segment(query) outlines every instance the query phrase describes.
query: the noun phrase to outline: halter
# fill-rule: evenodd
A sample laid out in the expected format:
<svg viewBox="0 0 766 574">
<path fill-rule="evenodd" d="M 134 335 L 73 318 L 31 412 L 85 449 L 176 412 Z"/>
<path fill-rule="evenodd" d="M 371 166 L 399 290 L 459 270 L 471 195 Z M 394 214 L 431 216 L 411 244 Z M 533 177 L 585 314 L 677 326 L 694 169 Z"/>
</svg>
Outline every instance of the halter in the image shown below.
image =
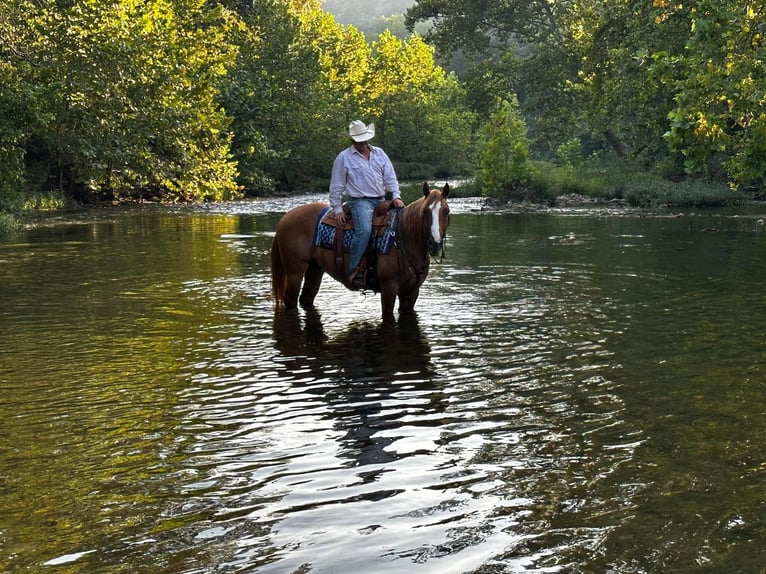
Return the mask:
<svg viewBox="0 0 766 574">
<path fill-rule="evenodd" d="M 426 250 L 425 256 L 421 264 L 417 267 L 411 262 L 401 241 L 401 233 L 396 233 L 395 238 L 395 242 L 401 269 L 408 269 L 415 277 L 415 284 L 421 284 L 426 275 L 429 264 L 431 258 L 438 261 L 436 258 L 441 252 L 440 260 L 445 258 L 445 250 L 446 232 L 441 235 L 441 241 L 438 242 L 433 239 L 433 234 L 427 229 Z M 438 224 L 438 218 L 433 218 L 437 226 Z M 402 222 L 397 221 L 397 227 Z"/>
<path fill-rule="evenodd" d="M 444 247 L 446 239 L 446 233 L 442 236 L 442 240 L 439 242 L 434 241 L 432 237 L 429 237 L 427 242 L 429 255 L 433 258 L 436 258 L 440 251 L 440 259 L 445 259 L 445 251 Z"/>
</svg>

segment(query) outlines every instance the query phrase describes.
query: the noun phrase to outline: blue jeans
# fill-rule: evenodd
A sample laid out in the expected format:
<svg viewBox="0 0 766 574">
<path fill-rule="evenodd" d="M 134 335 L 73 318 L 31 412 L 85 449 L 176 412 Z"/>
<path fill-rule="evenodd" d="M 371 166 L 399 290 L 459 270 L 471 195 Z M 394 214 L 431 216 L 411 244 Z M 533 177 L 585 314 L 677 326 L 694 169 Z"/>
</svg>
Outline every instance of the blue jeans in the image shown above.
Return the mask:
<svg viewBox="0 0 766 574">
<path fill-rule="evenodd" d="M 375 209 L 380 202 L 380 198 L 349 198 L 348 203 L 354 224 L 354 232 L 352 241 L 350 247 L 350 253 L 349 274 L 353 274 L 358 266 L 366 250 L 371 235 L 373 214 Z"/>
</svg>

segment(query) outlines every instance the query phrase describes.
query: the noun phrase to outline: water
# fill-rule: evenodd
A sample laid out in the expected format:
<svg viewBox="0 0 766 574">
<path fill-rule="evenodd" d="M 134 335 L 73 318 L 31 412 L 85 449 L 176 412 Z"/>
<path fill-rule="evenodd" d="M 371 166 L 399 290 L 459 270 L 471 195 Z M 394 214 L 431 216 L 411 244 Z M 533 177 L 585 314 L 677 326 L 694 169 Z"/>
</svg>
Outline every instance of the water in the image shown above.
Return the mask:
<svg viewBox="0 0 766 574">
<path fill-rule="evenodd" d="M 478 213 L 475 202 L 454 200 L 445 262 L 433 265 L 412 318 L 381 322 L 378 297 L 355 294 L 326 278 L 313 311 L 275 312 L 269 296 L 268 251 L 278 215 L 302 198 L 185 209 L 148 208 L 60 214 L 0 244 L 0 570 L 9 572 L 128 573 L 273 573 L 760 572 L 766 562 L 766 377 L 766 344 L 761 332 L 765 319 L 766 235 L 758 210 L 672 215 L 568 210 L 553 214 Z"/>
</svg>

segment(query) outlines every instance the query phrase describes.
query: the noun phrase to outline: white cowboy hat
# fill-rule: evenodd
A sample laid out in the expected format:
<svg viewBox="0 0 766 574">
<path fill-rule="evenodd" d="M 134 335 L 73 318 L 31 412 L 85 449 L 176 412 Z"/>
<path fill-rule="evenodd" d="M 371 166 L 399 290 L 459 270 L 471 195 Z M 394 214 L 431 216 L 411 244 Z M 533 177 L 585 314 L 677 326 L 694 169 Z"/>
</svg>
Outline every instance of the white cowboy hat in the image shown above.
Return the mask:
<svg viewBox="0 0 766 574">
<path fill-rule="evenodd" d="M 349 135 L 355 142 L 364 142 L 373 138 L 375 134 L 374 122 L 366 126 L 361 120 L 354 120 L 349 125 Z"/>
</svg>

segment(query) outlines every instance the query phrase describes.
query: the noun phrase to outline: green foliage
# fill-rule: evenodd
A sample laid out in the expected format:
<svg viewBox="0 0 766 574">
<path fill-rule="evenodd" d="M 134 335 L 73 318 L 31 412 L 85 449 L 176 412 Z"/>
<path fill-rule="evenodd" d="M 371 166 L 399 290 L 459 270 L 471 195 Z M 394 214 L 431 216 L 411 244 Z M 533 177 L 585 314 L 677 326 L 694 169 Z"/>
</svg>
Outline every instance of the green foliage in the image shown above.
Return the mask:
<svg viewBox="0 0 766 574">
<path fill-rule="evenodd" d="M 25 0 L 16 0 L 5 3 L 1 11 L 0 24 L 0 119 L 0 202 L 0 211 L 15 211 L 19 209 L 27 183 L 24 171 L 24 144 L 32 132 L 45 116 L 40 100 L 40 89 L 28 80 L 36 64 L 33 51 L 33 39 L 25 20 L 29 13 L 34 11 L 34 6 Z"/>
<path fill-rule="evenodd" d="M 225 41 L 231 16 L 219 8 L 208 8 L 205 0 L 112 0 L 108 2 L 81 0 L 63 5 L 17 1 L 13 3 L 15 18 L 5 19 L 0 27 L 1 36 L 14 39 L 17 44 L 6 42 L 0 69 L 17 71 L 19 102 L 28 103 L 19 113 L 8 116 L 23 119 L 24 124 L 9 141 L 24 154 L 31 182 L 42 187 L 55 186 L 86 200 L 96 195 L 119 199 L 149 190 L 164 200 L 233 198 L 238 194 L 234 182 L 235 166 L 229 156 L 228 117 L 216 103 L 217 85 L 235 56 L 232 46 Z"/>
<path fill-rule="evenodd" d="M 233 135 L 232 152 L 238 163 L 239 171 L 238 181 L 248 194 L 258 195 L 272 191 L 277 187 L 292 187 L 301 184 L 297 177 L 313 172 L 316 153 L 311 153 L 312 138 L 306 138 L 307 133 L 319 135 L 322 130 L 321 122 L 327 110 L 322 109 L 319 88 L 321 72 L 317 55 L 310 39 L 302 35 L 300 18 L 290 13 L 284 2 L 269 1 L 250 4 L 240 12 L 243 20 L 233 37 L 240 50 L 235 65 L 222 85 L 221 104 L 233 118 L 232 127 Z"/>
<path fill-rule="evenodd" d="M 693 178 L 677 181 L 664 180 L 650 174 L 636 174 L 636 176 L 626 183 L 623 192 L 623 197 L 632 205 L 648 207 L 664 206 L 685 207 L 708 207 L 729 206 L 739 204 L 746 200 L 746 196 L 741 192 L 730 189 L 727 185 Z"/>
<path fill-rule="evenodd" d="M 9 213 L 5 213 L 0 210 L 0 237 L 6 236 L 20 229 L 21 225 L 19 221 L 16 217 Z"/>
<path fill-rule="evenodd" d="M 529 159 L 528 142 L 526 136 L 526 126 L 519 112 L 517 99 L 514 97 L 509 100 L 498 100 L 490 119 L 480 128 L 478 145 L 479 179 L 483 194 L 489 197 L 498 197 L 517 189 L 526 187 L 535 171 L 535 167 Z"/>
<path fill-rule="evenodd" d="M 467 109 L 459 82 L 434 64 L 432 49 L 418 36 L 402 40 L 384 31 L 371 46 L 356 28 L 339 25 L 317 0 L 226 0 L 224 7 L 201 0 L 78 0 L 60 3 L 41 3 L 30 0 L 7 0 L 0 23 L 0 115 L 0 209 L 21 210 L 26 188 L 36 191 L 58 189 L 81 201 L 149 198 L 165 201 L 214 200 L 236 198 L 244 191 L 254 194 L 311 186 L 328 177 L 333 157 L 348 141 L 343 132 L 352 118 L 377 122 L 380 143 L 401 165 L 423 165 L 431 174 L 468 170 L 474 118 Z"/>
<path fill-rule="evenodd" d="M 501 47 L 511 44 L 514 38 L 526 38 L 536 44 L 547 40 L 560 41 L 562 37 L 560 24 L 561 12 L 567 9 L 569 2 L 530 2 L 526 0 L 507 0 L 500 2 L 466 2 L 462 0 L 419 0 L 405 13 L 405 21 L 410 28 L 420 21 L 430 21 L 435 24 L 427 37 L 445 54 L 461 49 L 471 54 L 491 52 Z"/>
<path fill-rule="evenodd" d="M 763 110 L 766 102 L 766 90 L 764 86 L 766 49 L 762 41 L 766 26 L 766 15 L 751 2 L 740 0 L 711 1 L 701 0 L 692 4 L 667 7 L 673 17 L 686 22 L 685 50 L 676 54 L 659 53 L 655 67 L 665 72 L 661 79 L 676 92 L 676 105 L 669 115 L 671 124 L 667 137 L 672 148 L 684 155 L 687 170 L 693 173 L 714 174 L 722 167 L 734 186 L 764 186 L 766 182 L 766 114 Z"/>
<path fill-rule="evenodd" d="M 616 154 L 678 176 L 679 170 L 729 182 L 736 187 L 766 187 L 766 87 L 766 50 L 763 40 L 766 29 L 766 12 L 750 0 L 696 0 L 690 3 L 673 0 L 583 0 L 555 3 L 511 1 L 490 3 L 469 3 L 452 0 L 420 0 L 407 13 L 407 25 L 430 21 L 434 25 L 428 36 L 446 59 L 457 50 L 482 56 L 468 61 L 467 89 L 476 110 L 482 112 L 493 97 L 506 97 L 511 88 L 521 95 L 521 109 L 529 128 L 533 150 L 551 157 L 558 146 L 574 138 L 602 139 Z"/>
<path fill-rule="evenodd" d="M 582 158 L 581 153 L 581 143 L 579 138 L 571 138 L 557 147 L 556 154 L 560 165 L 569 166 L 573 166 L 581 163 Z"/>
<path fill-rule="evenodd" d="M 0 211 L 17 211 L 23 196 L 23 191 L 26 187 L 26 182 L 23 175 L 23 151 L 12 134 L 2 134 L 6 137 L 0 136 Z"/>
<path fill-rule="evenodd" d="M 47 211 L 56 210 L 64 208 L 66 204 L 66 200 L 62 193 L 57 191 L 52 191 L 41 193 L 34 193 L 27 195 L 21 208 L 22 211 Z"/>
<path fill-rule="evenodd" d="M 464 101 L 465 94 L 455 76 L 446 76 L 433 82 L 418 101 L 413 101 L 410 93 L 388 99 L 383 125 L 384 130 L 380 143 L 386 147 L 399 166 L 409 166 L 409 170 L 396 169 L 399 177 L 406 179 L 428 179 L 436 177 L 442 178 L 460 174 L 470 173 L 473 165 L 473 134 L 476 123 L 476 115 L 469 111 Z M 412 172 L 415 166 L 424 166 L 419 172 Z"/>
<path fill-rule="evenodd" d="M 223 11 L 206 9 L 204 0 L 154 0 L 147 2 L 82 0 L 62 14 L 49 14 L 44 23 L 57 43 L 54 49 L 46 55 L 60 86 L 55 125 L 56 147 L 88 190 L 108 189 L 119 197 L 141 188 L 160 189 L 172 199 L 225 199 L 236 196 L 233 180 L 235 169 L 228 156 L 227 116 L 216 104 L 217 84 L 226 73 L 236 52 L 226 41 L 226 15 Z"/>
<path fill-rule="evenodd" d="M 334 156 L 348 142 L 344 128 L 355 118 L 376 122 L 377 141 L 393 159 L 402 178 L 437 179 L 474 171 L 485 195 L 537 195 L 545 200 L 561 190 L 625 195 L 631 188 L 582 160 L 594 149 L 608 149 L 635 165 L 677 178 L 687 172 L 743 189 L 766 187 L 766 49 L 763 44 L 766 14 L 750 1 L 598 0 L 552 3 L 511 0 L 486 4 L 443 0 L 419 0 L 405 14 L 410 26 L 433 19 L 427 38 L 384 30 L 369 43 L 356 27 L 339 24 L 318 0 L 224 0 L 223 6 L 202 0 L 76 0 L 55 3 L 26 0 L 6 0 L 0 26 L 0 211 L 20 211 L 28 191 L 59 189 L 79 200 L 153 198 L 165 201 L 215 200 L 325 185 Z M 467 71 L 459 78 L 437 65 L 435 52 L 431 40 L 445 59 L 458 49 Z M 531 156 L 558 161 L 561 170 L 538 169 Z"/>
<path fill-rule="evenodd" d="M 742 192 L 732 191 L 727 185 L 693 178 L 670 180 L 625 162 L 612 159 L 593 158 L 575 165 L 556 165 L 540 163 L 529 183 L 528 199 L 541 202 L 551 202 L 559 196 L 573 194 L 598 200 L 623 199 L 633 206 L 646 207 L 696 207 L 727 206 L 740 203 L 746 199 Z"/>
<path fill-rule="evenodd" d="M 530 196 L 540 201 L 551 201 L 559 196 L 571 194 L 575 194 L 594 199 L 601 199 L 622 198 L 626 187 L 630 181 L 643 177 L 644 171 L 627 165 L 624 161 L 594 157 L 574 164 L 556 165 L 545 162 L 539 162 L 529 185 Z"/>
<path fill-rule="evenodd" d="M 403 41 L 386 30 L 369 46 L 357 30 L 349 26 L 340 26 L 325 14 L 312 9 L 300 13 L 303 33 L 309 35 L 316 50 L 325 85 L 324 106 L 312 114 L 316 118 L 322 110 L 326 119 L 321 129 L 315 129 L 314 133 L 326 139 L 311 142 L 312 157 L 321 160 L 328 170 L 333 161 L 323 154 L 329 150 L 333 155 L 349 140 L 335 136 L 346 127 L 349 120 L 359 117 L 376 123 L 376 144 L 383 146 L 396 164 L 403 178 L 411 175 L 418 178 L 467 172 L 471 165 L 471 153 L 475 116 L 467 107 L 464 91 L 456 77 L 448 75 L 434 61 L 433 49 L 417 34 Z M 321 173 L 318 166 L 314 166 L 313 173 Z M 344 121 L 338 124 L 337 117 L 344 117 Z"/>
</svg>

